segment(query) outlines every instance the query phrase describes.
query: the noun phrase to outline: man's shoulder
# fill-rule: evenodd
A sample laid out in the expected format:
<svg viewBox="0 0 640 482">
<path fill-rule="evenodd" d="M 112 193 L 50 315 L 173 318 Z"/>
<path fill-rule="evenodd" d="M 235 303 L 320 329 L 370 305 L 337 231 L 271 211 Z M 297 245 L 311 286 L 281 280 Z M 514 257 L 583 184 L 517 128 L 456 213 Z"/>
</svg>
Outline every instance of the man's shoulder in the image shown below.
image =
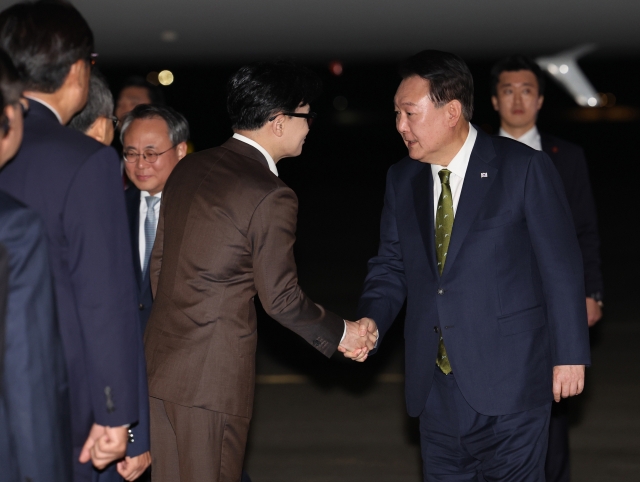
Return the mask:
<svg viewBox="0 0 640 482">
<path fill-rule="evenodd" d="M 541 133 L 541 142 L 543 150 L 550 156 L 563 156 L 572 157 L 578 155 L 583 155 L 583 149 L 579 145 L 561 138 L 544 133 Z"/>
</svg>

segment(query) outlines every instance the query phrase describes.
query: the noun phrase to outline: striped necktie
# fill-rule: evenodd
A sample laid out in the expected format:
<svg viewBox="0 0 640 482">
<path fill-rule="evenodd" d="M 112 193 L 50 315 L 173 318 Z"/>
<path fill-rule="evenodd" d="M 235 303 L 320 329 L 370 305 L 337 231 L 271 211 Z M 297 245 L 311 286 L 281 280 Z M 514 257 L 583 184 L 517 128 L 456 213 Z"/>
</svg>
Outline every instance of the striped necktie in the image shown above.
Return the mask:
<svg viewBox="0 0 640 482">
<path fill-rule="evenodd" d="M 147 203 L 147 213 L 144 225 L 145 241 L 145 249 L 143 271 L 143 275 L 147 273 L 149 261 L 156 235 L 157 219 L 155 208 L 156 204 L 160 201 L 160 198 L 155 196 L 147 196 L 145 199 Z"/>
</svg>

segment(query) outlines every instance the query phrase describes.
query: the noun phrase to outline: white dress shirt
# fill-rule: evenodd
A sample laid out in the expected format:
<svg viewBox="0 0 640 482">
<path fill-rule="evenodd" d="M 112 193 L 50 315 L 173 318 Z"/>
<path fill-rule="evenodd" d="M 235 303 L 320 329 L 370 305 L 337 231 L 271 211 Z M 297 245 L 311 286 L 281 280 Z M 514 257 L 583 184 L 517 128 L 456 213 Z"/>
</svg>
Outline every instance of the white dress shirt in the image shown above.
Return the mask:
<svg viewBox="0 0 640 482">
<path fill-rule="evenodd" d="M 470 158 L 477 136 L 477 130 L 470 124 L 467 138 L 461 149 L 451 161 L 448 166 L 444 166 L 432 164 L 431 167 L 433 180 L 434 208 L 434 223 L 435 221 L 438 203 L 442 188 L 440 179 L 438 175 L 439 171 L 446 168 L 451 172 L 449 179 L 453 200 L 453 205 L 454 217 L 456 212 L 460 197 L 466 172 Z"/>
<path fill-rule="evenodd" d="M 139 227 L 139 253 L 141 266 L 141 270 L 144 269 L 144 260 L 146 247 L 145 236 L 145 223 L 148 210 L 148 206 L 145 198 L 151 195 L 146 191 L 141 191 L 140 198 Z M 161 202 L 157 202 L 154 207 L 154 209 L 156 216 L 156 230 L 159 216 Z M 154 195 L 161 199 L 162 194 L 161 192 Z"/>
<path fill-rule="evenodd" d="M 39 99 L 25 95 L 24 97 L 30 100 L 30 101 L 34 101 L 39 103 L 46 107 L 52 112 L 54 113 L 60 124 L 62 124 L 62 120 L 60 115 L 51 105 L 40 99 Z"/>
<path fill-rule="evenodd" d="M 533 127 L 519 138 L 515 138 L 501 128 L 500 127 L 499 136 L 505 137 L 516 140 L 538 151 L 542 151 L 541 138 L 536 126 L 534 125 Z"/>
<path fill-rule="evenodd" d="M 261 146 L 256 142 L 248 138 L 237 133 L 234 133 L 233 138 L 252 146 L 262 153 L 266 159 L 268 164 L 269 168 L 274 175 L 278 176 L 278 172 L 276 164 L 270 154 Z"/>
</svg>

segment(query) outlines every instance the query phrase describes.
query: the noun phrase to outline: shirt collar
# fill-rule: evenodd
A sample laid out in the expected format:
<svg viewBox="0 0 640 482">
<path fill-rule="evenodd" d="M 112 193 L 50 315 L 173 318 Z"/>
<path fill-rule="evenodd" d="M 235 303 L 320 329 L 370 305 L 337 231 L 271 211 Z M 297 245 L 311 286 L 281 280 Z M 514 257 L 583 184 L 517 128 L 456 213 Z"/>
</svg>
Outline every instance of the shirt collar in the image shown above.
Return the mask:
<svg viewBox="0 0 640 482">
<path fill-rule="evenodd" d="M 140 194 L 141 203 L 145 198 L 150 196 L 150 193 L 146 191 L 141 191 Z M 162 192 L 160 192 L 154 195 L 157 197 L 161 199 L 162 195 Z"/>
<path fill-rule="evenodd" d="M 269 168 L 274 175 L 278 176 L 278 172 L 276 164 L 270 154 L 261 146 L 255 141 L 237 133 L 234 133 L 233 138 L 250 145 L 255 148 L 266 158 Z"/>
<path fill-rule="evenodd" d="M 433 178 L 436 179 L 439 171 L 445 168 L 447 169 L 457 176 L 463 179 L 465 175 L 473 148 L 477 137 L 477 131 L 473 125 L 469 124 L 469 132 L 464 144 L 453 159 L 451 161 L 448 166 L 444 166 L 433 164 L 431 166 Z"/>
<path fill-rule="evenodd" d="M 541 145 L 541 141 L 539 132 L 535 124 L 531 129 L 518 138 L 514 137 L 505 131 L 504 129 L 500 128 L 499 135 L 505 137 L 516 140 L 534 149 L 538 150 L 542 150 Z"/>
<path fill-rule="evenodd" d="M 50 110 L 55 115 L 58 120 L 61 125 L 62 123 L 63 125 L 61 116 L 59 114 L 51 105 L 44 101 L 40 99 L 26 95 L 23 97 L 25 97 L 31 101 L 33 101 L 37 102 L 41 104 Z"/>
</svg>

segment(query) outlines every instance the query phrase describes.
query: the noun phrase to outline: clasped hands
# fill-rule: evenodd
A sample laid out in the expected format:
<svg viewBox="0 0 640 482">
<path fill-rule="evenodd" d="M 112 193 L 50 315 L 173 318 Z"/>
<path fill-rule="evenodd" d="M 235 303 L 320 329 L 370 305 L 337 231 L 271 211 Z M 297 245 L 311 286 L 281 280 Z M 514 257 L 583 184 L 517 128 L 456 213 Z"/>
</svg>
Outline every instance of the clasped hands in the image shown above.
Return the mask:
<svg viewBox="0 0 640 482">
<path fill-rule="evenodd" d="M 353 322 L 345 320 L 346 327 L 346 331 L 343 339 L 337 349 L 346 357 L 358 362 L 362 362 L 366 360 L 370 351 L 375 347 L 379 336 L 377 325 L 371 318 L 363 318 L 358 321 Z"/>
<path fill-rule="evenodd" d="M 124 426 L 122 427 L 111 427 L 94 424 L 84 445 L 78 460 L 82 463 L 92 462 L 95 467 L 100 470 L 105 468 L 112 462 L 119 460 L 117 467 L 118 472 L 124 479 L 129 481 L 134 480 L 140 476 L 151 463 L 151 457 L 148 451 L 136 457 L 125 457 L 126 450 L 128 442 L 128 428 Z"/>
</svg>

